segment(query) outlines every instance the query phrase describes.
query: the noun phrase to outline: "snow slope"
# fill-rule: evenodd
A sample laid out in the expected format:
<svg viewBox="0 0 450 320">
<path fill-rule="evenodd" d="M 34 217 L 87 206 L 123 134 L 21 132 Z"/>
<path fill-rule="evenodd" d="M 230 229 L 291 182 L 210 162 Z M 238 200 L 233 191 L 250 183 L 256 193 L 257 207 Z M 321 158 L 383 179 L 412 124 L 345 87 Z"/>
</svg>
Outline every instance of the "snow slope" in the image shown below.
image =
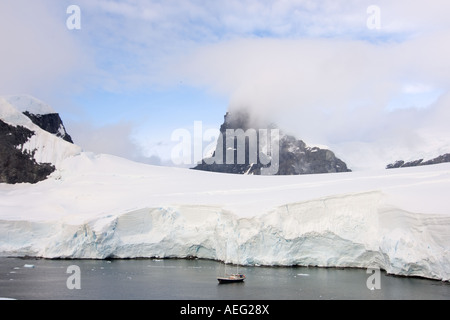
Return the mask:
<svg viewBox="0 0 450 320">
<path fill-rule="evenodd" d="M 52 107 L 45 103 L 31 96 L 27 95 L 12 95 L 10 96 L 5 96 L 3 97 L 9 104 L 13 106 L 22 113 L 27 111 L 32 114 L 39 115 L 52 114 L 57 113 Z"/>
<path fill-rule="evenodd" d="M 22 152 L 26 151 L 34 155 L 34 159 L 39 163 L 52 163 L 57 169 L 63 160 L 67 158 L 81 153 L 82 149 L 78 146 L 69 143 L 42 129 L 36 125 L 26 116 L 21 112 L 28 111 L 33 114 L 38 114 L 55 113 L 51 107 L 36 99 L 28 96 L 11 96 L 7 97 L 0 97 L 0 119 L 6 123 L 15 126 L 22 126 L 36 133 L 24 144 L 21 147 Z"/>
<path fill-rule="evenodd" d="M 81 153 L 62 161 L 60 168 L 50 179 L 35 185 L 0 185 L 0 256 L 33 256 L 51 258 L 86 258 L 185 257 L 192 256 L 250 265 L 302 265 L 352 267 L 379 267 L 392 274 L 417 276 L 450 281 L 450 219 L 448 190 L 450 186 L 450 164 L 392 170 L 300 176 L 254 176 L 230 175 L 175 168 L 147 166 L 112 156 Z"/>
</svg>

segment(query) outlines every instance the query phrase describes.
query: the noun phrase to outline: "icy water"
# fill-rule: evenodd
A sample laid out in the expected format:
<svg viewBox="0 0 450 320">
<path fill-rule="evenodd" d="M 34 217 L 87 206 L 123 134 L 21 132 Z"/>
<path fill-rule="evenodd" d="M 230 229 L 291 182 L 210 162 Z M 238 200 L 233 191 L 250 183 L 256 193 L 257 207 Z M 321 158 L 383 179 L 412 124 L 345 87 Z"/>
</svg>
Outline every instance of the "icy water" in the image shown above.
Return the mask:
<svg viewBox="0 0 450 320">
<path fill-rule="evenodd" d="M 367 286 L 368 278 L 372 275 L 360 269 L 311 268 L 300 267 L 284 268 L 258 267 L 240 267 L 238 271 L 247 275 L 245 283 L 219 285 L 216 278 L 225 272 L 232 273 L 236 271 L 236 267 L 226 266 L 219 262 L 200 260 L 124 260 L 102 261 L 80 260 L 48 260 L 0 258 L 0 297 L 24 300 L 124 300 L 281 300 L 382 299 L 386 300 L 401 299 L 441 299 L 450 300 L 450 283 L 416 278 L 393 277 L 381 272 L 379 279 L 380 289 L 369 290 Z M 69 266 L 77 266 L 79 271 L 68 273 Z M 78 284 L 80 289 L 69 289 L 67 285 L 71 286 Z"/>
</svg>

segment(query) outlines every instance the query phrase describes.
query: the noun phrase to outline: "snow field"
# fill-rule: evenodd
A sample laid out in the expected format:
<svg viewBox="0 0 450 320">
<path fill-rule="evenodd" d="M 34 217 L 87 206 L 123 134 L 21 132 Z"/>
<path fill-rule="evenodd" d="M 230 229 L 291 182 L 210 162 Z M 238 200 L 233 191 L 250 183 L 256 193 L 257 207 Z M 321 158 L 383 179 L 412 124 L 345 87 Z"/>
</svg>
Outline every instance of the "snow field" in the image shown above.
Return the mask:
<svg viewBox="0 0 450 320">
<path fill-rule="evenodd" d="M 51 179 L 35 185 L 0 185 L 0 256 L 33 256 L 49 258 L 73 258 L 90 259 L 152 257 L 169 258 L 198 257 L 248 265 L 301 265 L 331 267 L 379 267 L 392 274 L 417 276 L 450 281 L 450 218 L 445 190 L 450 186 L 450 165 L 446 164 L 434 166 L 382 171 L 308 176 L 274 177 L 242 176 L 209 173 L 183 169 L 147 166 L 111 156 L 82 153 L 77 156 L 67 158 Z"/>
</svg>

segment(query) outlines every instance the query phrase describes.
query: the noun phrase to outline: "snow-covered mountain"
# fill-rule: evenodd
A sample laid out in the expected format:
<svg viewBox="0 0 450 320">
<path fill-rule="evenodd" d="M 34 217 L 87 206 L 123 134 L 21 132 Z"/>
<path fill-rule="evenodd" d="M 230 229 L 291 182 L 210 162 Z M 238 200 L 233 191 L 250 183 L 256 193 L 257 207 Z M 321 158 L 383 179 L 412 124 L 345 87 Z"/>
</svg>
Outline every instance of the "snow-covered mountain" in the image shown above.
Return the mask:
<svg viewBox="0 0 450 320">
<path fill-rule="evenodd" d="M 450 164 L 388 170 L 362 171 L 313 175 L 280 176 L 228 175 L 187 169 L 151 166 L 108 155 L 99 155 L 83 152 L 77 147 L 41 129 L 4 99 L 0 103 L 0 119 L 10 126 L 27 129 L 35 135 L 18 149 L 35 150 L 34 159 L 54 158 L 55 172 L 46 180 L 36 184 L 0 184 L 0 256 L 29 256 L 51 258 L 126 258 L 149 257 L 173 258 L 198 257 L 248 265 L 299 265 L 333 267 L 381 268 L 391 274 L 422 277 L 450 281 L 450 204 L 448 194 L 450 187 Z"/>
<path fill-rule="evenodd" d="M 59 116 L 50 106 L 30 96 L 16 96 L 0 97 L 0 135 L 3 137 L 0 142 L 0 182 L 13 183 L 21 183 L 25 182 L 34 183 L 44 180 L 58 167 L 63 159 L 81 152 L 81 148 L 73 144 L 71 138 L 67 133 Z"/>
<path fill-rule="evenodd" d="M 283 132 L 273 124 L 257 124 L 244 109 L 238 112 L 227 113 L 224 118 L 224 122 L 220 129 L 221 136 L 219 137 L 215 151 L 212 155 L 214 161 L 207 162 L 212 158 L 204 159 L 194 169 L 199 170 L 226 173 L 259 175 L 270 167 L 271 174 L 282 175 L 294 175 L 328 173 L 349 172 L 347 165 L 330 150 L 317 147 L 307 146 L 305 142 Z M 276 164 L 273 155 L 264 164 L 260 156 L 270 154 L 261 150 L 270 149 L 271 143 L 276 143 L 279 151 L 276 155 Z M 239 140 L 243 141 L 247 139 L 245 146 L 245 155 L 240 163 L 238 160 L 238 150 Z M 227 162 L 227 153 L 230 148 L 234 155 L 230 157 L 232 161 Z M 271 136 L 275 128 L 277 132 L 276 141 Z M 241 129 L 241 137 L 235 133 Z M 265 138 L 261 137 L 260 130 L 265 134 Z M 250 145 L 253 141 L 253 151 Z"/>
<path fill-rule="evenodd" d="M 4 97 L 6 101 L 18 111 L 19 111 L 28 117 L 31 121 L 42 129 L 59 137 L 68 142 L 73 143 L 71 136 L 67 133 L 62 120 L 57 112 L 49 105 L 35 98 L 28 95 L 17 95 L 15 96 L 8 96 Z"/>
</svg>

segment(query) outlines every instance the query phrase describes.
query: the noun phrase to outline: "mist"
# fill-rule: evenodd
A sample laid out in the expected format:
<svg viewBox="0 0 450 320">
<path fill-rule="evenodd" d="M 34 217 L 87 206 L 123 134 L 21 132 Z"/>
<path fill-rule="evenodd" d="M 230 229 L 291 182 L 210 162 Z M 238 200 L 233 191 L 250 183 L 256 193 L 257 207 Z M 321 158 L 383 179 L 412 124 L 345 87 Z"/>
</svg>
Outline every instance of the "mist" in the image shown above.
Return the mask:
<svg viewBox="0 0 450 320">
<path fill-rule="evenodd" d="M 417 153 L 426 146 L 430 137 L 425 134 L 440 126 L 443 131 L 448 107 L 446 95 L 450 84 L 445 70 L 450 70 L 450 48 L 445 44 L 450 42 L 449 34 L 435 34 L 406 41 L 380 44 L 354 40 L 316 39 L 285 40 L 275 39 L 241 39 L 203 47 L 190 57 L 188 66 L 183 69 L 198 85 L 208 83 L 215 91 L 229 96 L 229 111 L 245 109 L 251 113 L 254 119 L 277 123 L 280 128 L 312 144 L 323 144 L 346 152 L 349 159 L 360 148 L 353 150 L 347 146 L 371 144 L 382 153 L 384 143 L 390 149 L 405 150 L 404 156 L 408 157 L 411 151 Z M 389 156 L 385 154 L 383 161 L 387 161 Z M 443 147 L 432 144 L 437 149 Z M 434 150 L 422 150 L 430 153 Z M 413 103 L 420 100 L 420 105 Z"/>
</svg>

